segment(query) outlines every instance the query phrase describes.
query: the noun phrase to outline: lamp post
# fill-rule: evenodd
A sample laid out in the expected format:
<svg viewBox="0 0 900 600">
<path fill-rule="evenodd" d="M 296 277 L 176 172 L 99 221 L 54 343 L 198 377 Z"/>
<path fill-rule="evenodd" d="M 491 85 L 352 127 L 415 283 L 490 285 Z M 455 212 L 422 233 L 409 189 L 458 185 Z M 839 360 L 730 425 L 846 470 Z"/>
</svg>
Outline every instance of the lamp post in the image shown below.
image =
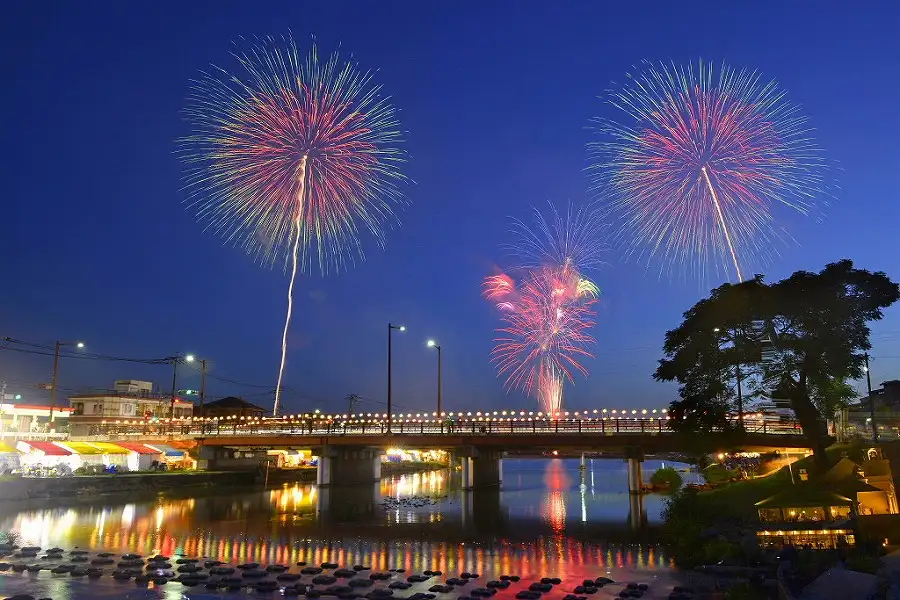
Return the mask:
<svg viewBox="0 0 900 600">
<path fill-rule="evenodd" d="M 864 369 L 866 376 L 870 416 L 874 444 L 878 444 L 878 435 L 876 421 L 875 402 L 873 394 L 872 396 L 871 378 L 869 364 L 869 354 L 865 352 L 864 357 L 865 362 Z"/>
<path fill-rule="evenodd" d="M 389 322 L 388 325 L 388 353 L 387 376 L 387 431 L 391 433 L 392 409 L 392 334 L 394 330 L 398 330 L 403 333 L 406 329 L 404 325 L 394 325 Z"/>
<path fill-rule="evenodd" d="M 69 342 L 55 341 L 54 361 L 50 389 L 50 402 L 49 419 L 50 429 L 53 430 L 53 424 L 55 419 L 54 412 L 56 401 L 56 394 L 58 374 L 60 349 L 64 346 L 74 346 L 80 349 L 85 347 L 83 342 Z"/>
<path fill-rule="evenodd" d="M 193 363 L 196 358 L 191 353 L 184 356 L 176 355 L 170 358 L 173 365 L 173 373 L 171 389 L 171 396 L 169 416 L 170 419 L 174 419 L 174 409 L 176 398 L 177 367 L 180 362 Z"/>
<path fill-rule="evenodd" d="M 435 340 L 428 340 L 426 345 L 430 348 L 435 348 L 437 351 L 438 362 L 437 377 L 437 416 L 440 421 L 442 414 L 442 346 L 436 343 Z"/>
</svg>

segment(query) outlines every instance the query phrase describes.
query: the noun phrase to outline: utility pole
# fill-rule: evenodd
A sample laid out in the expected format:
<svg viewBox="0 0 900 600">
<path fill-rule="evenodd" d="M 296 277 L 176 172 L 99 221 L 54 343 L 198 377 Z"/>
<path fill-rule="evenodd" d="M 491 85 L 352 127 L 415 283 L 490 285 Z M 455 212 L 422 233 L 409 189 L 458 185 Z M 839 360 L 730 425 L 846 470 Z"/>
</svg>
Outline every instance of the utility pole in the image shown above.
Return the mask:
<svg viewBox="0 0 900 600">
<path fill-rule="evenodd" d="M 60 340 L 55 342 L 54 361 L 51 381 L 50 398 L 50 406 L 49 415 L 48 430 L 52 431 L 54 420 L 54 412 L 56 400 L 56 393 L 58 373 L 59 357 L 61 344 Z"/>
<path fill-rule="evenodd" d="M 4 434 L 4 423 L 3 416 L 5 404 L 5 391 L 8 384 L 3 380 L 0 384 L 0 438 L 2 438 Z"/>
<path fill-rule="evenodd" d="M 877 444 L 878 440 L 878 436 L 875 411 L 875 401 L 872 392 L 871 380 L 869 364 L 869 356 L 867 352 L 864 355 L 867 386 L 871 422 L 873 438 L 873 443 Z"/>
<path fill-rule="evenodd" d="M 200 415 L 202 418 L 203 413 L 205 398 L 205 383 L 206 375 L 207 363 L 206 359 L 201 359 L 201 377 L 200 400 Z"/>
</svg>

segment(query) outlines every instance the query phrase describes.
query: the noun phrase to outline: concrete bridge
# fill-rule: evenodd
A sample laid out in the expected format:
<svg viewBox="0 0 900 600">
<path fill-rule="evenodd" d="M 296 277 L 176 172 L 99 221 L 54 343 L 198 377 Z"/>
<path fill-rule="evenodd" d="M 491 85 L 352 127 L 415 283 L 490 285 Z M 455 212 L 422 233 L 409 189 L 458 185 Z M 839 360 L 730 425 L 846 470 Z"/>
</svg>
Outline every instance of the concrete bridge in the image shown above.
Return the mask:
<svg viewBox="0 0 900 600">
<path fill-rule="evenodd" d="M 305 415 L 276 418 L 199 418 L 158 422 L 132 421 L 110 421 L 102 423 L 81 440 L 164 442 L 174 440 L 194 442 L 198 458 L 211 468 L 258 465 L 268 449 L 307 449 L 319 457 L 317 479 L 319 485 L 367 483 L 380 478 L 381 456 L 388 448 L 443 449 L 462 462 L 463 488 L 486 488 L 499 486 L 502 476 L 502 459 L 505 453 L 545 455 L 555 452 L 567 455 L 583 453 L 627 460 L 630 492 L 639 492 L 642 479 L 641 464 L 647 455 L 691 452 L 746 451 L 766 452 L 805 449 L 809 447 L 797 422 L 759 414 L 745 415 L 743 432 L 724 436 L 714 434 L 688 440 L 668 428 L 668 417 L 663 412 L 601 417 L 597 411 L 576 416 L 536 416 L 504 411 L 503 415 L 459 413 L 456 419 L 419 418 L 407 417 L 387 420 L 385 415 Z"/>
</svg>

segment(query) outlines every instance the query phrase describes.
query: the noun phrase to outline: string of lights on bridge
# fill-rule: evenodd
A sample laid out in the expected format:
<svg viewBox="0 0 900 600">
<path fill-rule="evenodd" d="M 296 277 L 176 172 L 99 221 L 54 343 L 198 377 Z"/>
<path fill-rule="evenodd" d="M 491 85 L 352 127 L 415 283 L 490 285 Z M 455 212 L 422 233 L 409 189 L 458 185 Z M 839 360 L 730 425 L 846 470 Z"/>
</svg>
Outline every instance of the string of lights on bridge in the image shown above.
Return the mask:
<svg viewBox="0 0 900 600">
<path fill-rule="evenodd" d="M 439 424 L 452 420 L 456 423 L 489 422 L 561 422 L 625 420 L 634 421 L 647 420 L 658 421 L 671 419 L 667 409 L 595 409 L 582 411 L 550 413 L 518 410 L 449 412 L 415 413 L 396 413 L 390 416 L 386 413 L 327 414 L 318 411 L 274 417 L 245 416 L 239 415 L 202 417 L 198 416 L 150 419 L 152 422 L 165 423 L 232 422 L 234 423 L 268 425 L 318 422 L 322 423 L 355 425 L 392 423 Z M 128 420 L 102 420 L 103 424 L 141 425 L 148 423 L 146 419 Z M 749 420 L 766 418 L 763 413 L 745 413 L 742 418 Z"/>
</svg>

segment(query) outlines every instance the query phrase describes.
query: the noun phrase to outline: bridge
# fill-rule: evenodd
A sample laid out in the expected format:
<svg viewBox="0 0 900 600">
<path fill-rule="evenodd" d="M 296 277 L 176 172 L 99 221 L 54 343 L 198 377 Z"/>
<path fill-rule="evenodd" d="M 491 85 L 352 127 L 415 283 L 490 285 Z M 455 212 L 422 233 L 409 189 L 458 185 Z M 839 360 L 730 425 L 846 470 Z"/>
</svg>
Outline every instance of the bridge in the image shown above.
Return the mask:
<svg viewBox="0 0 900 600">
<path fill-rule="evenodd" d="M 566 454 L 583 453 L 627 459 L 630 491 L 640 491 L 641 464 L 646 455 L 685 452 L 685 438 L 668 428 L 669 418 L 665 410 L 603 410 L 548 414 L 520 411 L 506 411 L 429 414 L 374 414 L 326 415 L 319 412 L 278 417 L 249 417 L 237 416 L 152 420 L 106 420 L 93 427 L 88 435 L 71 439 L 142 442 L 188 441 L 194 443 L 200 460 L 210 469 L 258 465 L 270 449 L 307 449 L 319 457 L 317 479 L 319 485 L 363 483 L 379 479 L 382 453 L 389 448 L 444 449 L 462 462 L 464 488 L 498 486 L 502 476 L 502 458 L 505 452 L 547 454 L 554 451 Z M 719 451 L 739 450 L 766 452 L 809 448 L 797 422 L 761 413 L 744 414 L 743 432 L 725 437 L 713 435 L 693 440 L 690 450 Z"/>
</svg>

